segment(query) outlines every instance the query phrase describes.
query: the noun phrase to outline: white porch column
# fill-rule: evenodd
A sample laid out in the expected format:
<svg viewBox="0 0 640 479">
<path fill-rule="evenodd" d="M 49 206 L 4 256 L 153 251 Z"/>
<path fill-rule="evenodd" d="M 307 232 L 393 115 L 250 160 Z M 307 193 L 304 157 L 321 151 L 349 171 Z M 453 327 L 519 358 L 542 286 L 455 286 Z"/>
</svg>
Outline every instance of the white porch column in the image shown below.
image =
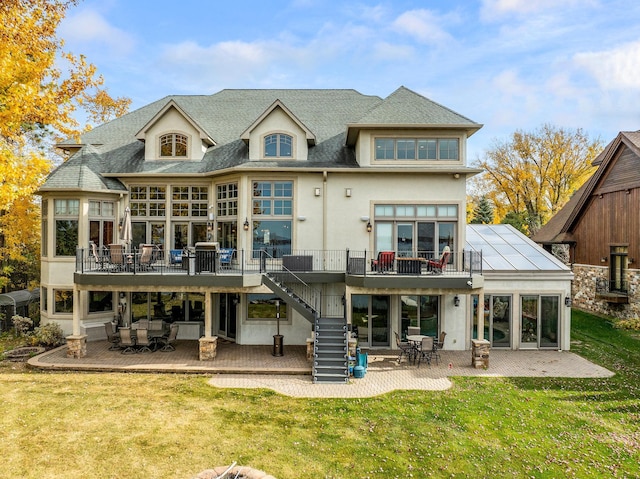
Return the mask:
<svg viewBox="0 0 640 479">
<path fill-rule="evenodd" d="M 212 303 L 213 305 L 212 297 L 212 293 L 206 292 L 204 300 L 204 330 L 205 338 L 209 338 L 212 337 L 212 323 L 213 325 L 212 316 L 213 316 L 212 311 Z"/>
<path fill-rule="evenodd" d="M 80 293 L 74 284 L 73 295 L 73 305 L 72 322 L 73 334 L 67 337 L 67 357 L 76 358 L 81 358 L 87 355 L 86 344 L 87 335 L 82 335 L 80 328 L 80 313 L 81 309 L 80 298 Z"/>
<path fill-rule="evenodd" d="M 74 283 L 73 294 L 73 299 L 72 326 L 73 336 L 80 336 L 81 332 L 80 325 L 80 313 L 81 309 L 80 298 L 80 293 L 75 284 Z"/>
<path fill-rule="evenodd" d="M 477 339 L 484 339 L 484 291 L 482 288 L 479 292 L 478 297 L 477 316 L 478 314 L 477 321 Z"/>
</svg>

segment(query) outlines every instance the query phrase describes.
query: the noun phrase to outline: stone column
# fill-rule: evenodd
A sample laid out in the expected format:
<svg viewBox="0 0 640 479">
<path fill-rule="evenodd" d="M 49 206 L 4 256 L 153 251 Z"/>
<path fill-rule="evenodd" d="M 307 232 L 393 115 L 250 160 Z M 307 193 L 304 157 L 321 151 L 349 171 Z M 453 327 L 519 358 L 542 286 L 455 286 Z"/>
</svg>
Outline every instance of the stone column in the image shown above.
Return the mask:
<svg viewBox="0 0 640 479">
<path fill-rule="evenodd" d="M 213 336 L 211 337 L 203 337 L 199 339 L 199 361 L 206 361 L 215 359 L 217 355 L 217 336 Z"/>
<path fill-rule="evenodd" d="M 66 337 L 67 345 L 67 357 L 78 359 L 87 356 L 87 335 L 74 335 Z"/>
</svg>

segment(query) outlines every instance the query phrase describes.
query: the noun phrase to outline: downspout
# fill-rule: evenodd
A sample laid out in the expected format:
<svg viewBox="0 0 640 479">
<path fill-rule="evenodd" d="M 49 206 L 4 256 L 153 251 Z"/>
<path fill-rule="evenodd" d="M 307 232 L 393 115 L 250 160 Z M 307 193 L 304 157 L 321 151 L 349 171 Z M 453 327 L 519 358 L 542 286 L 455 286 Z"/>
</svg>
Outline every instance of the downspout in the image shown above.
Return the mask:
<svg viewBox="0 0 640 479">
<path fill-rule="evenodd" d="M 328 177 L 328 173 L 325 169 L 323 172 L 323 204 L 322 219 L 323 223 L 322 232 L 322 250 L 325 251 L 327 243 L 327 224 L 328 220 L 327 215 L 328 197 L 327 193 L 328 189 L 327 181 Z"/>
</svg>

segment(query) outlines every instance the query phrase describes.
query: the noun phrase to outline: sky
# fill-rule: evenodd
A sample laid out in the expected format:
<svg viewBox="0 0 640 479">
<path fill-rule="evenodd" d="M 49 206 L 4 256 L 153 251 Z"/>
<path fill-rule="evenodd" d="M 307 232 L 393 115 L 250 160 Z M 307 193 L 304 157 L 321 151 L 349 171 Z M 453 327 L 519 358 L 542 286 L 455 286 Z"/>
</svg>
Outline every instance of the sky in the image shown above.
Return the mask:
<svg viewBox="0 0 640 479">
<path fill-rule="evenodd" d="M 385 98 L 402 85 L 484 126 L 468 140 L 468 163 L 473 163 L 497 143 L 507 142 L 514 131 L 533 132 L 545 124 L 584 132 L 606 144 L 620 132 L 640 130 L 640 3 L 632 0 L 287 0 L 258 0 L 231 2 L 216 0 L 83 0 L 70 9 L 59 30 L 67 51 L 83 55 L 96 66 L 112 96 L 132 98 L 131 111 L 168 95 L 212 94 L 224 89 L 265 88 L 345 88 Z"/>
</svg>

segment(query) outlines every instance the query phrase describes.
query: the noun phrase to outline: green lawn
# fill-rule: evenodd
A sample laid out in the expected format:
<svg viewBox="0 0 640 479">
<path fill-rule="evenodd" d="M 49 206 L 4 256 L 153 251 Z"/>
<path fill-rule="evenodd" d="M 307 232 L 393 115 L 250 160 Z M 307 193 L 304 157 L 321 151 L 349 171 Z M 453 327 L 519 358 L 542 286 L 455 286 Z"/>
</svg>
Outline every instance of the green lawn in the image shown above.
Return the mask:
<svg viewBox="0 0 640 479">
<path fill-rule="evenodd" d="M 0 448 L 4 461 L 0 475 L 9 478 L 191 478 L 201 470 L 233 462 L 261 469 L 281 479 L 293 478 L 522 477 L 640 477 L 640 341 L 627 333 L 613 328 L 607 320 L 573 311 L 574 351 L 618 373 L 612 379 L 486 378 L 453 378 L 453 388 L 444 392 L 397 392 L 369 399 L 291 399 L 267 390 L 229 390 L 210 387 L 205 376 L 140 374 L 89 374 L 14 372 L 5 363 L 0 370 Z"/>
</svg>

